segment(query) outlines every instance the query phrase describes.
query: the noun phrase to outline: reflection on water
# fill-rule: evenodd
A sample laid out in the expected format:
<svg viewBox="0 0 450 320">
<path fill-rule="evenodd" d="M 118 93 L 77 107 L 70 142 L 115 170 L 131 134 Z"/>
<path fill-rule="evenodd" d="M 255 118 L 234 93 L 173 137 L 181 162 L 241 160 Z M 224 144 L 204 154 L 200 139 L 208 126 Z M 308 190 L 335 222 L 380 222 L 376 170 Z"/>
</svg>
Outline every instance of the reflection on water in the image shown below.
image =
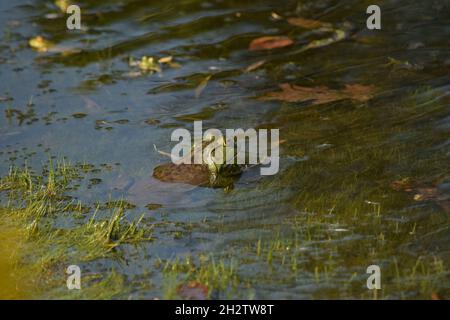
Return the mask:
<svg viewBox="0 0 450 320">
<path fill-rule="evenodd" d="M 205 1 L 183 0 L 171 2 L 150 1 L 77 1 L 82 10 L 82 31 L 66 31 L 65 18 L 49 0 L 2 2 L 0 16 L 3 33 L 0 42 L 0 104 L 3 114 L 0 118 L 0 171 L 5 175 L 12 162 L 39 167 L 49 156 L 66 157 L 72 161 L 112 168 L 91 172 L 92 186 L 75 194 L 81 201 L 94 202 L 123 197 L 154 218 L 189 224 L 191 229 L 180 236 L 162 232 L 158 240 L 129 253 L 128 264 L 119 266 L 131 281 L 143 278 L 154 286 L 136 291 L 136 297 L 162 297 L 165 276 L 151 270 L 158 259 L 171 259 L 208 252 L 238 261 L 239 290 L 221 288 L 212 297 L 300 298 L 373 297 L 365 288 L 365 269 L 372 264 L 380 264 L 386 273 L 382 296 L 387 298 L 430 297 L 430 292 L 448 290 L 448 271 L 434 272 L 439 267 L 432 261 L 448 264 L 450 182 L 449 41 L 449 1 L 382 1 L 382 31 L 369 31 L 365 27 L 367 1 Z M 194 120 L 203 120 L 204 128 L 279 128 L 282 141 L 279 175 L 260 178 L 259 169 L 246 171 L 231 191 L 159 183 L 151 177 L 154 168 L 167 160 L 153 149 L 171 150 L 170 134 L 174 128 L 191 128 Z M 337 91 L 356 84 L 377 88 L 371 100 L 332 99 L 329 103 L 270 101 L 258 99 L 285 83 L 312 88 L 324 86 Z M 319 20 L 345 32 L 345 38 L 325 46 L 310 47 L 312 42 L 329 38 L 329 32 L 294 26 L 286 20 L 295 17 Z M 293 40 L 293 45 L 268 51 L 249 51 L 251 40 L 266 35 L 284 35 Z M 129 65 L 130 58 L 138 60 L 143 56 L 162 58 L 171 56 L 175 66 L 163 65 L 161 72 L 138 72 Z M 28 39 L 40 35 L 53 42 L 58 49 L 39 54 L 27 46 Z M 416 278 L 414 268 L 431 268 L 429 279 Z M 101 272 L 114 263 L 105 260 L 90 267 Z M 147 204 L 158 204 L 153 211 L 144 208 Z"/>
</svg>

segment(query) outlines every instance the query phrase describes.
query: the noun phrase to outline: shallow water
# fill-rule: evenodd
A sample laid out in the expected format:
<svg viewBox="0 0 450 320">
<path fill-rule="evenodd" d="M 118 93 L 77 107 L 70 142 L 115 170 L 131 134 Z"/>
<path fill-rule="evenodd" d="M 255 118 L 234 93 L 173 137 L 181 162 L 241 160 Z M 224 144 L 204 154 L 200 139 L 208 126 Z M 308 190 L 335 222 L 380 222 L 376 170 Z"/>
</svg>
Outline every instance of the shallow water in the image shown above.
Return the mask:
<svg viewBox="0 0 450 320">
<path fill-rule="evenodd" d="M 449 232 L 450 134 L 450 46 L 449 1 L 379 1 L 382 11 L 382 31 L 369 31 L 365 27 L 367 1 L 190 1 L 159 2 L 117 0 L 102 4 L 92 1 L 77 1 L 82 10 L 83 31 L 66 31 L 64 17 L 48 18 L 46 14 L 58 12 L 50 1 L 17 1 L 0 3 L 0 24 L 3 31 L 0 41 L 0 109 L 0 174 L 6 174 L 11 164 L 28 164 L 38 169 L 51 156 L 94 165 L 108 164 L 112 169 L 91 172 L 88 177 L 102 179 L 98 185 L 82 188 L 72 195 L 87 203 L 123 198 L 138 206 L 131 215 L 143 212 L 154 219 L 180 223 L 178 229 L 158 232 L 156 241 L 136 247 L 125 247 L 127 263 L 103 260 L 84 265 L 91 272 L 105 272 L 113 267 L 123 273 L 133 289 L 130 297 L 163 297 L 166 284 L 165 275 L 154 266 L 158 260 L 208 253 L 236 265 L 238 284 L 215 289 L 212 298 L 371 298 L 374 294 L 365 287 L 367 266 L 378 263 L 385 272 L 383 288 L 378 298 L 429 298 L 431 292 L 448 295 Z M 276 176 L 260 177 L 258 169 L 246 171 L 231 191 L 160 182 L 151 177 L 153 169 L 167 160 L 152 148 L 171 151 L 170 135 L 174 128 L 191 128 L 194 119 L 202 119 L 204 128 L 280 128 L 280 139 L 287 141 L 281 146 L 280 171 Z M 319 105 L 260 100 L 255 97 L 277 90 L 280 83 L 341 89 L 347 84 L 374 85 L 377 93 L 369 102 L 342 101 Z M 323 34 L 290 25 L 285 18 L 296 16 L 320 20 L 348 30 L 348 39 L 325 47 L 304 51 L 298 50 L 311 41 L 323 38 Z M 130 76 L 129 56 L 139 59 L 143 55 L 159 57 L 172 55 L 180 68 L 165 68 L 161 74 Z M 295 41 L 294 45 L 270 51 L 248 51 L 251 39 L 266 35 L 286 35 Z M 41 34 L 61 47 L 82 50 L 68 55 L 53 52 L 37 53 L 27 46 L 28 39 Z M 410 192 L 393 188 L 391 183 L 409 177 L 416 183 Z M 413 200 L 425 188 L 435 188 L 437 194 L 422 201 Z M 208 75 L 212 75 L 203 91 L 196 98 L 196 88 Z M 254 71 L 244 72 L 245 68 L 262 59 L 267 62 Z M 417 264 L 425 271 L 418 276 L 412 271 Z M 151 212 L 145 208 L 148 203 L 161 205 Z M 152 284 L 143 288 L 135 285 L 137 281 Z M 442 271 L 434 264 L 438 259 L 445 266 Z"/>
</svg>

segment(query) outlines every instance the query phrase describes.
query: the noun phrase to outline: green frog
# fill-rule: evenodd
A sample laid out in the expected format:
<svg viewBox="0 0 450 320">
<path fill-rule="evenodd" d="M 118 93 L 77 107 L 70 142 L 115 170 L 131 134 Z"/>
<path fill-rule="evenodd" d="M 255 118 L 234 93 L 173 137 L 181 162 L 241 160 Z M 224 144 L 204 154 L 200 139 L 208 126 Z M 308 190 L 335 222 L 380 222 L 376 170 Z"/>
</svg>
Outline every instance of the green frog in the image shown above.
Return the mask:
<svg viewBox="0 0 450 320">
<path fill-rule="evenodd" d="M 157 179 L 164 182 L 182 183 L 205 187 L 220 188 L 224 188 L 229 189 L 233 187 L 235 181 L 241 174 L 246 166 L 245 165 L 229 164 L 215 164 L 211 153 L 207 155 L 202 164 L 181 164 L 167 163 L 157 166 L 153 172 L 153 176 Z M 193 160 L 196 153 L 201 152 L 208 144 L 212 142 L 212 136 L 207 136 L 202 143 L 201 148 L 194 145 L 190 153 L 187 157 L 189 157 Z M 220 142 L 225 150 L 226 144 L 225 140 L 223 138 Z M 169 154 L 158 151 L 164 155 L 169 156 Z"/>
</svg>

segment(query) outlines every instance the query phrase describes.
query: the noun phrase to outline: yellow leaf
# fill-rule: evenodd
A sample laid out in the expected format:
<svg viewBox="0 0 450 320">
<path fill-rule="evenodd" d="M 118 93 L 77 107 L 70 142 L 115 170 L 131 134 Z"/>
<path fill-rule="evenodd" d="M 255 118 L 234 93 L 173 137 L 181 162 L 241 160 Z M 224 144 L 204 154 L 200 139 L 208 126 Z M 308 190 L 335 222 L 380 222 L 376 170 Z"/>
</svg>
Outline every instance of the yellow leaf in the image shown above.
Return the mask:
<svg viewBox="0 0 450 320">
<path fill-rule="evenodd" d="M 172 56 L 166 56 L 168 57 L 163 57 L 158 60 L 158 62 L 162 64 L 167 63 L 168 63 L 172 62 L 173 58 Z"/>
<path fill-rule="evenodd" d="M 31 38 L 28 42 L 29 46 L 39 52 L 47 52 L 50 48 L 54 46 L 54 44 L 41 36 L 37 36 L 33 38 Z"/>
</svg>

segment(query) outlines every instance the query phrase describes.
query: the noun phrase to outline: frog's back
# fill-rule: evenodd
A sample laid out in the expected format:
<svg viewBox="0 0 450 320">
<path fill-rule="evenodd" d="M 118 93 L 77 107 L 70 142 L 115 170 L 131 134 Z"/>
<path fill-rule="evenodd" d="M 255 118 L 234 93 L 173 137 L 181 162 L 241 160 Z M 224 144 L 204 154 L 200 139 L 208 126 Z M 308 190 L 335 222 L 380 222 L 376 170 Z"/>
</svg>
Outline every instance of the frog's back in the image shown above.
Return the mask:
<svg viewBox="0 0 450 320">
<path fill-rule="evenodd" d="M 209 184 L 210 180 L 210 173 L 207 166 L 198 164 L 181 164 L 177 165 L 172 163 L 167 163 L 156 167 L 153 172 L 153 176 L 157 179 L 164 182 L 179 183 L 184 183 L 199 186 L 205 186 Z"/>
</svg>

